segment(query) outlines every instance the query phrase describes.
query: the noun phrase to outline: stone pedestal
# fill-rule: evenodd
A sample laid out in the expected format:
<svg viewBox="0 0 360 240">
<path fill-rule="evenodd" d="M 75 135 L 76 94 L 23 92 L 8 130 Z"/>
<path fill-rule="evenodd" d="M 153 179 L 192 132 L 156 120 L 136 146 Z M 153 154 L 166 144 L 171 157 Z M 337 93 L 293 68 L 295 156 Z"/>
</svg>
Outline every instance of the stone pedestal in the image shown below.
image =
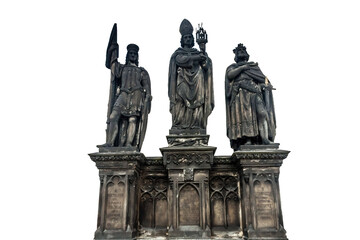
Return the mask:
<svg viewBox="0 0 360 240">
<path fill-rule="evenodd" d="M 138 186 L 137 182 L 139 174 L 140 164 L 145 161 L 145 156 L 143 154 L 135 152 L 101 152 L 97 153 L 89 154 L 99 170 L 100 182 L 100 186 L 99 203 L 97 228 L 94 239 L 98 240 L 103 239 L 131 239 L 135 237 L 137 232 Z"/>
<path fill-rule="evenodd" d="M 95 233 L 95 240 L 116 239 L 152 239 L 160 237 L 164 239 L 227 239 L 266 240 L 287 240 L 286 233 L 283 223 L 279 187 L 279 168 L 290 151 L 278 150 L 276 145 L 272 146 L 246 147 L 242 150 L 234 152 L 232 156 L 213 156 L 217 148 L 208 146 L 173 146 L 161 148 L 162 157 L 146 157 L 141 153 L 133 151 L 112 152 L 108 149 L 89 155 L 99 169 L 100 183 L 99 205 L 97 229 Z"/>
<path fill-rule="evenodd" d="M 216 148 L 207 146 L 194 146 L 190 147 L 167 147 L 159 149 L 162 151 L 164 165 L 168 172 L 168 178 L 169 184 L 168 189 L 168 214 L 169 218 L 168 223 L 169 228 L 168 235 L 169 238 L 210 238 L 211 234 L 210 225 L 211 227 L 210 216 L 209 183 L 209 172 L 213 163 L 214 155 Z"/>
<path fill-rule="evenodd" d="M 288 155 L 289 151 L 273 149 L 267 150 L 255 150 L 237 151 L 231 156 L 237 163 L 239 171 L 241 188 L 241 207 L 242 223 L 245 237 L 250 240 L 287 240 L 286 233 L 284 228 L 281 207 L 279 187 L 279 170 L 283 161 Z"/>
</svg>

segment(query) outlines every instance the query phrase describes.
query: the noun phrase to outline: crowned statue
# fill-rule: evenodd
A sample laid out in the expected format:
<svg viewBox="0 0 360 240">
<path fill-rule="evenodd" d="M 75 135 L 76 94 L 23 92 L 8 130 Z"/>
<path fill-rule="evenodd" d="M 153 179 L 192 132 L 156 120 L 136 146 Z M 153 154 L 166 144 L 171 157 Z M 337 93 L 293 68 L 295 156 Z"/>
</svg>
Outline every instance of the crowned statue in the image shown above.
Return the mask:
<svg viewBox="0 0 360 240">
<path fill-rule="evenodd" d="M 246 50 L 246 48 L 243 44 L 239 44 L 233 51 L 235 55 L 235 63 L 230 65 L 226 70 L 225 83 L 226 107 L 226 113 L 227 135 L 230 140 L 231 146 L 235 151 L 239 149 L 241 145 L 272 145 L 276 134 L 276 123 L 272 92 L 273 88 L 268 79 L 262 72 L 256 62 L 249 62 L 249 55 Z"/>
</svg>

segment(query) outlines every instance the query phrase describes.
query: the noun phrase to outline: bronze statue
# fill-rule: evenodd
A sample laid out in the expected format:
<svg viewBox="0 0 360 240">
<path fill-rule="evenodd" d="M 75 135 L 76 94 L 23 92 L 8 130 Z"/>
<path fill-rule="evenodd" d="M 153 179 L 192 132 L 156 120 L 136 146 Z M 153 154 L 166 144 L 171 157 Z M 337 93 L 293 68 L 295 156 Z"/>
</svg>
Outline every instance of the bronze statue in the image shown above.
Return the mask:
<svg viewBox="0 0 360 240">
<path fill-rule="evenodd" d="M 205 50 L 205 45 L 207 41 L 207 35 L 201 26 L 198 32 L 198 42 L 201 52 L 194 48 L 193 28 L 191 24 L 188 20 L 184 19 L 180 25 L 181 41 L 181 47 L 176 50 L 171 56 L 169 68 L 168 89 L 168 94 L 170 101 L 170 111 L 172 114 L 172 130 L 192 130 L 196 129 L 206 131 L 207 119 L 214 107 L 213 81 L 212 72 L 212 63 Z"/>
<path fill-rule="evenodd" d="M 106 132 L 106 143 L 98 147 L 115 147 L 136 148 L 137 151 L 140 151 L 146 131 L 148 114 L 150 113 L 152 96 L 151 95 L 151 86 L 148 72 L 143 68 L 138 66 L 138 56 L 139 46 L 130 43 L 127 47 L 127 52 L 125 64 L 121 64 L 117 61 L 118 55 L 117 32 L 116 23 L 114 25 L 107 50 L 106 63 L 106 67 L 111 70 L 111 80 L 107 119 L 108 126 Z"/>
<path fill-rule="evenodd" d="M 246 50 L 246 48 L 243 44 L 239 44 L 233 51 L 235 54 L 235 63 L 229 66 L 226 71 L 225 82 L 227 135 L 230 140 L 231 146 L 235 151 L 238 150 L 240 145 L 267 145 L 273 143 L 276 133 L 276 126 L 275 115 L 272 92 L 272 86 L 267 78 L 260 69 L 257 63 L 249 62 L 249 55 Z"/>
</svg>

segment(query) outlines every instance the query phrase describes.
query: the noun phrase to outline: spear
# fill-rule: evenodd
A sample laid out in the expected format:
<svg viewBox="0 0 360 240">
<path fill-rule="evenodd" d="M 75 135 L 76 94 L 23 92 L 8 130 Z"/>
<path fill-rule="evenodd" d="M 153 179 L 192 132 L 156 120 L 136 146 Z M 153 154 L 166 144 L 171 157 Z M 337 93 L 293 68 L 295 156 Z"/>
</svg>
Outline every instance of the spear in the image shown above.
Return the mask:
<svg viewBox="0 0 360 240">
<path fill-rule="evenodd" d="M 106 52 L 106 59 L 105 66 L 109 69 L 111 70 L 110 84 L 109 97 L 108 105 L 107 120 L 107 126 L 106 133 L 107 139 L 110 135 L 107 131 L 109 131 L 110 115 L 112 111 L 116 96 L 116 88 L 115 75 L 113 74 L 112 63 L 117 60 L 118 57 L 119 47 L 117 43 L 117 26 L 116 22 L 113 26 L 110 37 Z"/>
</svg>

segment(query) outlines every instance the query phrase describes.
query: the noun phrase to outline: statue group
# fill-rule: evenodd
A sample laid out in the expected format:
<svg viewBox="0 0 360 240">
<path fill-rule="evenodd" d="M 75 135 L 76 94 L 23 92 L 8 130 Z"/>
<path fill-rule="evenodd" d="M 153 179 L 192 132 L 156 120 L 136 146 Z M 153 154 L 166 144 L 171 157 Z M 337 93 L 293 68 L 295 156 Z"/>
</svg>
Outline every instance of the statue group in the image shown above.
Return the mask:
<svg viewBox="0 0 360 240">
<path fill-rule="evenodd" d="M 168 79 L 168 95 L 170 102 L 170 112 L 172 116 L 172 126 L 169 134 L 180 136 L 187 135 L 200 135 L 206 134 L 207 119 L 214 108 L 213 69 L 212 62 L 206 51 L 207 35 L 201 24 L 195 35 L 200 50 L 194 48 L 195 40 L 193 34 L 194 29 L 189 20 L 185 19 L 180 23 L 181 45 L 172 55 L 170 59 Z M 146 131 L 148 114 L 150 113 L 152 96 L 149 73 L 143 68 L 138 66 L 138 57 L 139 47 L 134 44 L 128 44 L 125 65 L 117 62 L 118 54 L 117 31 L 116 24 L 114 24 L 107 49 L 106 60 L 106 67 L 111 70 L 111 78 L 107 120 L 106 143 L 97 147 L 101 149 L 135 150 L 140 152 Z M 249 62 L 249 56 L 244 45 L 240 44 L 234 49 L 235 57 L 235 63 L 226 68 L 225 81 L 226 117 L 227 133 L 231 146 L 235 151 L 246 145 L 270 145 L 274 142 L 276 125 L 272 92 L 273 88 L 268 79 L 261 71 L 257 63 Z"/>
<path fill-rule="evenodd" d="M 197 30 L 194 38 L 194 28 L 186 18 L 180 23 L 181 45 L 170 57 L 168 77 L 168 94 L 172 119 L 171 127 L 167 136 L 168 146 L 160 148 L 162 157 L 147 157 L 141 152 L 152 102 L 151 86 L 149 74 L 144 68 L 139 66 L 139 46 L 133 43 L 128 45 L 125 63 L 118 62 L 119 48 L 117 41 L 117 28 L 115 24 L 112 30 L 106 54 L 106 67 L 111 71 L 106 136 L 106 142 L 98 146 L 100 152 L 89 154 L 99 170 L 100 183 L 97 227 L 94 240 L 144 239 L 200 239 L 287 240 L 282 217 L 279 188 L 279 169 L 289 152 L 278 148 L 278 144 L 274 142 L 276 126 L 272 92 L 274 88 L 255 62 L 251 62 L 245 46 L 239 43 L 234 50 L 235 62 L 225 70 L 225 90 L 227 135 L 234 151 L 231 156 L 215 156 L 216 147 L 207 145 L 209 137 L 206 132 L 208 119 L 214 108 L 213 63 L 205 49 L 209 37 L 201 24 Z M 198 49 L 194 47 L 196 41 Z"/>
</svg>

